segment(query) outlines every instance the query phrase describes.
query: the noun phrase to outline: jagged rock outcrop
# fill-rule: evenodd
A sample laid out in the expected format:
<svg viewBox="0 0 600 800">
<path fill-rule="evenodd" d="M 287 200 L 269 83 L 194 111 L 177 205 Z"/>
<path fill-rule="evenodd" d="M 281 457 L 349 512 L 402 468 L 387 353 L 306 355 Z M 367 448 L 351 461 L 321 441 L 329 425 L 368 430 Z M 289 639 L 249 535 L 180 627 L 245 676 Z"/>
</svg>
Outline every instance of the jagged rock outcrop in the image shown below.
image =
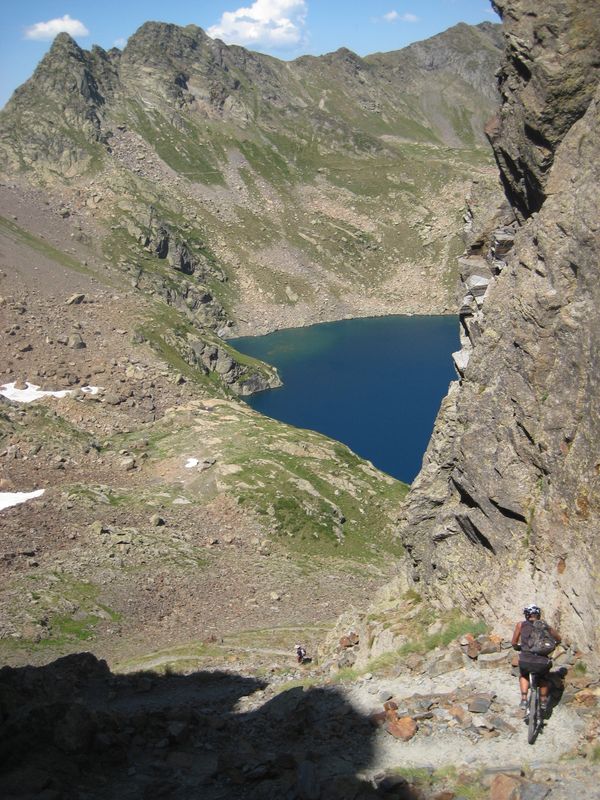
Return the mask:
<svg viewBox="0 0 600 800">
<path fill-rule="evenodd" d="M 495 4 L 504 19 L 506 55 L 500 78 L 504 104 L 490 135 L 516 223 L 508 212 L 485 237 L 478 230 L 479 246 L 462 262 L 467 292 L 461 311 L 463 349 L 457 358 L 460 380 L 454 383 L 442 405 L 420 475 L 414 483 L 401 524 L 401 533 L 411 557 L 410 578 L 434 601 L 445 607 L 456 605 L 507 625 L 518 615 L 523 604 L 536 598 L 551 618 L 593 660 L 598 648 L 600 492 L 600 288 L 598 279 L 600 147 L 600 6 L 560 1 L 542 4 L 528 0 L 504 0 Z"/>
<path fill-rule="evenodd" d="M 0 127 L 0 152 L 11 170 L 30 169 L 38 171 L 42 163 L 45 171 L 70 176 L 73 171 L 78 174 L 89 166 L 93 159 L 98 157 L 96 147 L 105 143 L 106 135 L 103 125 L 106 106 L 112 102 L 118 89 L 118 63 L 121 52 L 115 49 L 108 52 L 97 46 L 86 52 L 66 33 L 60 33 L 55 39 L 49 52 L 40 63 L 31 79 L 16 90 L 10 102 L 10 125 Z M 15 131 L 20 141 L 16 147 Z"/>
<path fill-rule="evenodd" d="M 593 96 L 600 72 L 598 52 L 598 4 L 552 0 L 541 5 L 534 2 L 515 3 L 510 0 L 497 0 L 494 4 L 503 18 L 506 42 L 506 58 L 499 75 L 499 86 L 503 99 L 499 117 L 490 122 L 488 129 L 507 194 L 517 213 L 525 217 L 540 209 L 547 194 L 544 188 L 549 176 L 557 147 L 571 127 L 585 112 Z"/>
</svg>

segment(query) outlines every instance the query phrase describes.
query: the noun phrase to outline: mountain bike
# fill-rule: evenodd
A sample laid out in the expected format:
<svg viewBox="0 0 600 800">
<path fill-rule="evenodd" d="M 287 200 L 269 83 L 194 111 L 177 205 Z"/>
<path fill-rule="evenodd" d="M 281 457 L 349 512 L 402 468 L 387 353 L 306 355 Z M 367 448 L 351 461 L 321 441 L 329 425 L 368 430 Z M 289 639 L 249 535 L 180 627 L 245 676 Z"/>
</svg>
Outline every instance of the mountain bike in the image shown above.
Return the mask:
<svg viewBox="0 0 600 800">
<path fill-rule="evenodd" d="M 534 673 L 529 673 L 529 686 L 527 702 L 528 728 L 528 743 L 533 744 L 537 737 L 543 726 L 543 711 L 541 701 L 539 678 L 538 674 Z"/>
</svg>

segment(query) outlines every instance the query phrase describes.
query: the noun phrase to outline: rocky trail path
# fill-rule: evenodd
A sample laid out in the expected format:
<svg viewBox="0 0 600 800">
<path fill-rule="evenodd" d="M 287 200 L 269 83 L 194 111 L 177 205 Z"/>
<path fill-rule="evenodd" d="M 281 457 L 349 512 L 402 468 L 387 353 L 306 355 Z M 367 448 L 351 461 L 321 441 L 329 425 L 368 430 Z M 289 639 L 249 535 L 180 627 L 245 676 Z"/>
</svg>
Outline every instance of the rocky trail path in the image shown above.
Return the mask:
<svg viewBox="0 0 600 800">
<path fill-rule="evenodd" d="M 399 747 L 397 739 L 387 733 L 378 737 L 377 756 L 377 769 L 389 769 L 397 765 L 399 754 L 405 766 L 439 769 L 450 764 L 464 768 L 493 766 L 515 769 L 525 762 L 539 762 L 552 763 L 572 749 L 585 727 L 585 723 L 573 708 L 559 702 L 552 710 L 533 748 L 527 744 L 527 727 L 524 712 L 518 708 L 519 694 L 517 680 L 508 672 L 497 670 L 492 671 L 472 666 L 436 678 L 420 677 L 400 677 L 389 680 L 368 677 L 359 681 L 348 690 L 348 699 L 359 712 L 372 716 L 376 706 L 390 701 L 398 705 L 396 715 L 417 719 L 416 734 Z"/>
<path fill-rule="evenodd" d="M 0 672 L 0 696 L 6 710 L 2 750 L 12 770 L 0 777 L 0 789 L 9 798 L 100 800 L 160 797 L 217 799 L 366 800 L 385 797 L 406 800 L 564 800 L 572 798 L 600 798 L 600 767 L 597 762 L 598 684 L 590 677 L 574 676 L 554 685 L 552 709 L 534 746 L 528 745 L 524 714 L 518 707 L 518 683 L 507 660 L 462 659 L 460 639 L 425 655 L 418 670 L 399 660 L 383 669 L 354 674 L 338 672 L 325 657 L 298 667 L 291 652 L 265 645 L 264 639 L 255 643 L 223 644 L 211 652 L 211 667 L 187 669 L 168 653 L 143 662 L 144 669 L 117 673 L 90 654 L 73 654 L 44 667 L 6 668 Z M 265 655 L 274 657 L 270 670 L 255 668 Z"/>
</svg>

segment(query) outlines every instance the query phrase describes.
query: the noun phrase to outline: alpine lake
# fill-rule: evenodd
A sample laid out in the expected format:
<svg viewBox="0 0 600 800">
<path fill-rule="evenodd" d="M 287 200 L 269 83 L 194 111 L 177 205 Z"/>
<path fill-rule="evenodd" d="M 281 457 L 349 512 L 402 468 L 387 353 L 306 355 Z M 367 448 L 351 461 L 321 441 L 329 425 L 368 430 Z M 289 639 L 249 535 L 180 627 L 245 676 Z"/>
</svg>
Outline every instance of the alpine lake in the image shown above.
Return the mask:
<svg viewBox="0 0 600 800">
<path fill-rule="evenodd" d="M 250 406 L 263 414 L 298 427 L 318 431 L 345 444 L 379 469 L 400 480 L 410 484 L 419 471 L 439 407 L 451 381 L 456 377 L 450 353 L 459 349 L 459 326 L 456 316 L 389 316 L 347 320 L 279 331 L 264 336 L 236 338 L 230 343 L 242 352 L 276 366 L 283 382 L 283 387 L 255 394 L 245 399 Z"/>
</svg>

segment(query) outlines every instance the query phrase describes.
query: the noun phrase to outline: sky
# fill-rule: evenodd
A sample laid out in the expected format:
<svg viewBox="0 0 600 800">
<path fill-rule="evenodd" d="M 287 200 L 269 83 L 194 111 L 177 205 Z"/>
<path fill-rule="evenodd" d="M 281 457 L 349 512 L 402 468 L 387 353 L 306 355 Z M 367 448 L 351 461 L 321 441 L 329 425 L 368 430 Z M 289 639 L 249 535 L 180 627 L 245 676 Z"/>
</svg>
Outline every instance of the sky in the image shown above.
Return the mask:
<svg viewBox="0 0 600 800">
<path fill-rule="evenodd" d="M 212 37 L 288 60 L 304 54 L 320 55 L 345 46 L 362 56 L 372 53 L 397 50 L 412 42 L 430 37 L 461 21 L 474 24 L 484 21 L 499 21 L 488 0 L 335 0 L 184 0 L 103 0 L 97 3 L 86 0 L 26 0 L 3 3 L 0 31 L 0 107 L 4 105 L 14 90 L 31 75 L 58 32 L 66 30 L 85 50 L 96 44 L 106 49 L 125 46 L 128 37 L 148 19 L 182 25 L 197 24 Z"/>
</svg>

